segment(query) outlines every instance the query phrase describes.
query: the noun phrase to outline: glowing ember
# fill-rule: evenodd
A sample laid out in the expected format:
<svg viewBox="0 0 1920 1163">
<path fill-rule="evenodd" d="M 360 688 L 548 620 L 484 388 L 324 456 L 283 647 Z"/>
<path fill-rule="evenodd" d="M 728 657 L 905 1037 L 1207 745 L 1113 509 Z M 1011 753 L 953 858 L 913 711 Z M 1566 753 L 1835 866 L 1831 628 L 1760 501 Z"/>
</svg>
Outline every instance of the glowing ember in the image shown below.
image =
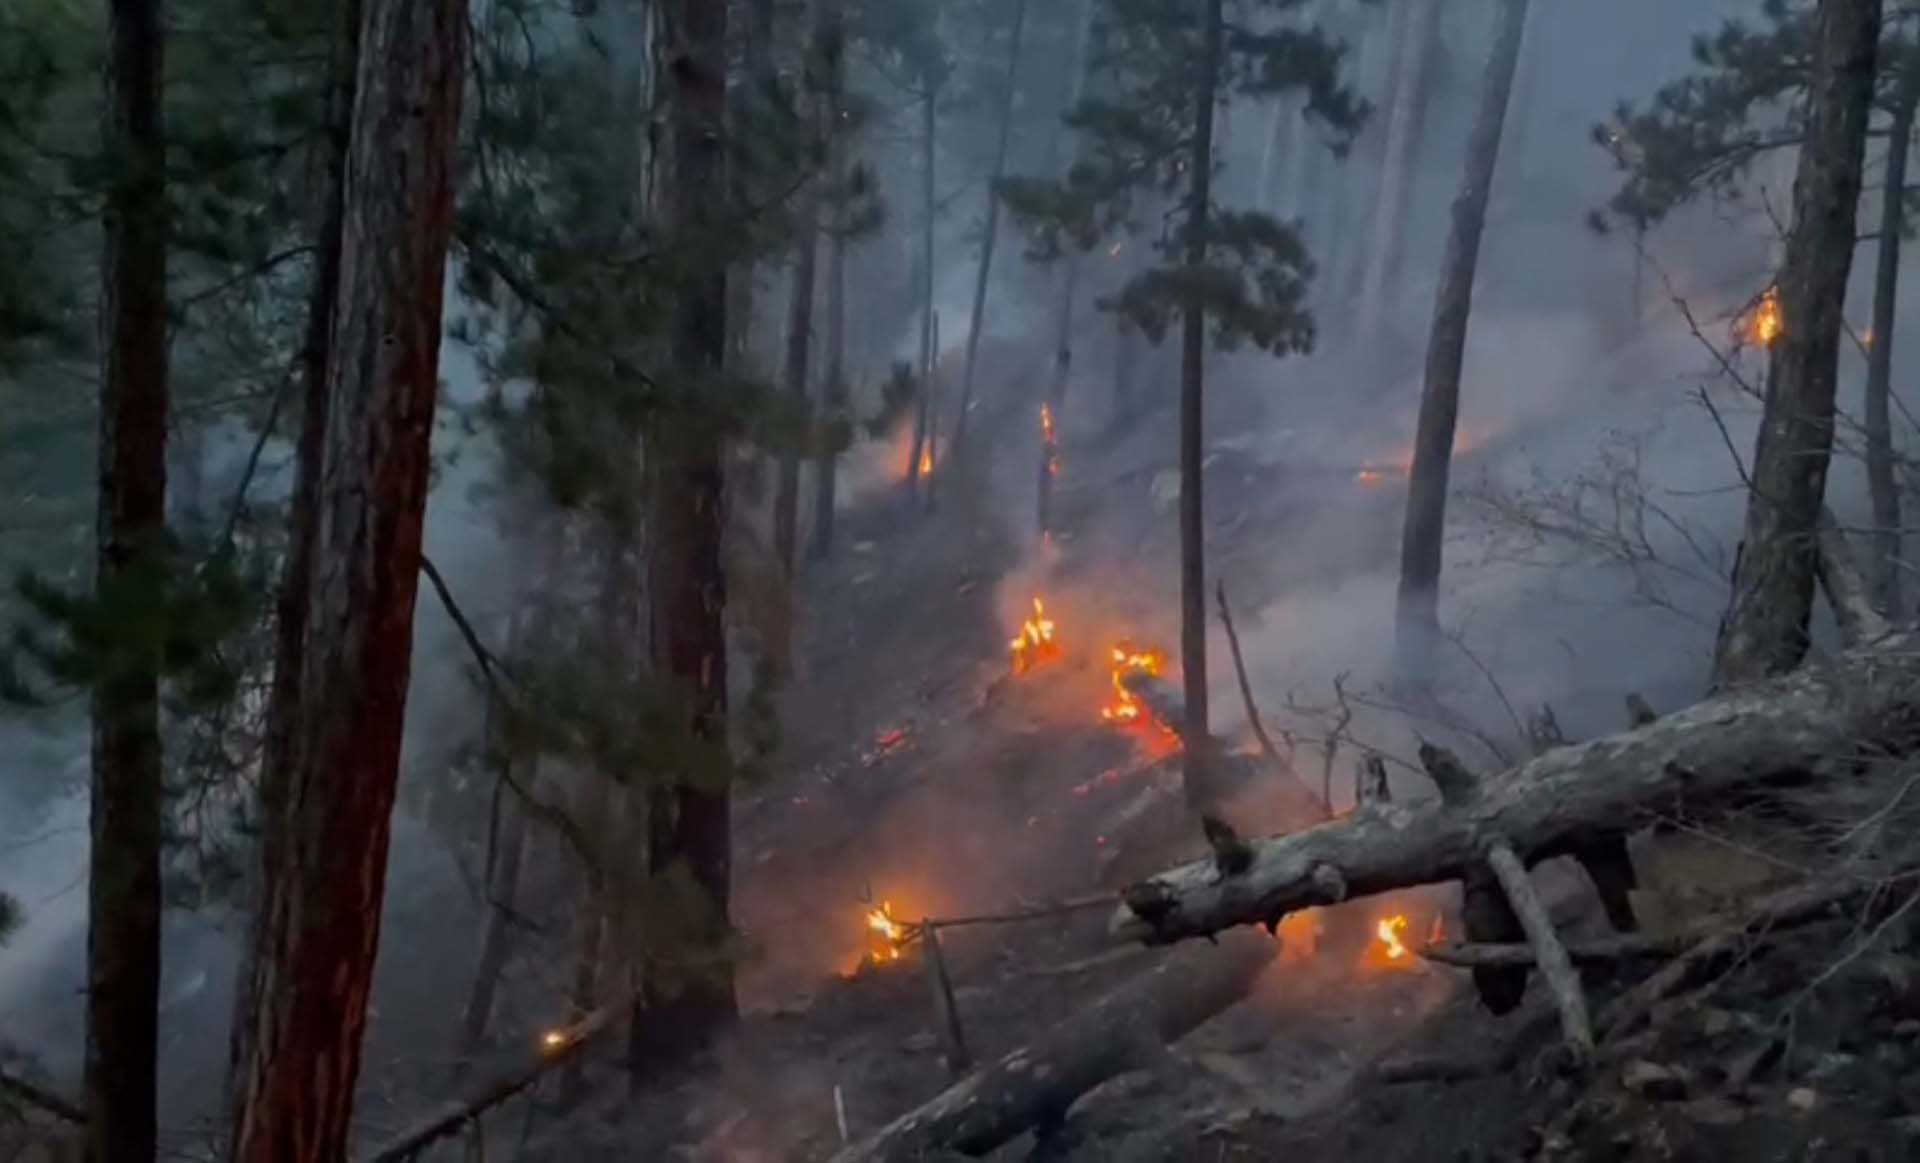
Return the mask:
<svg viewBox="0 0 1920 1163">
<path fill-rule="evenodd" d="M 1370 487 L 1380 484 L 1386 479 L 1386 475 L 1379 470 L 1368 468 L 1363 468 L 1356 473 L 1356 480 L 1362 484 Z"/>
<path fill-rule="evenodd" d="M 565 1031 L 557 1030 L 550 1030 L 543 1033 L 541 1037 L 542 1048 L 548 1050 L 556 1050 L 566 1045 L 569 1039 Z"/>
<path fill-rule="evenodd" d="M 932 453 L 930 448 L 923 447 L 918 467 L 918 476 L 925 477 L 931 474 L 933 466 Z"/>
<path fill-rule="evenodd" d="M 1036 596 L 1033 600 L 1034 615 L 1023 624 L 1020 635 L 1010 641 L 1014 674 L 1021 674 L 1059 656 L 1060 648 L 1055 636 L 1055 623 L 1046 616 L 1042 600 Z"/>
<path fill-rule="evenodd" d="M 1427 940 L 1429 945 L 1439 945 L 1444 939 L 1444 929 L 1442 916 L 1436 914 L 1432 922 Z"/>
<path fill-rule="evenodd" d="M 1125 680 L 1131 674 L 1159 675 L 1164 665 L 1164 656 L 1157 650 L 1136 650 L 1124 641 L 1113 648 L 1111 654 L 1112 683 L 1116 694 L 1116 701 L 1101 710 L 1102 718 L 1109 722 L 1128 724 L 1150 717 L 1149 712 L 1126 687 Z"/>
<path fill-rule="evenodd" d="M 1762 347 L 1771 347 L 1784 330 L 1777 288 L 1769 286 L 1750 318 L 1749 328 L 1751 341 Z"/>
<path fill-rule="evenodd" d="M 882 901 L 878 907 L 869 910 L 866 915 L 866 924 L 873 938 L 871 954 L 874 961 L 883 963 L 900 959 L 901 951 L 909 936 L 908 930 L 892 917 L 890 901 Z"/>
<path fill-rule="evenodd" d="M 1379 921 L 1376 926 L 1376 934 L 1384 949 L 1388 961 L 1397 961 L 1406 958 L 1409 953 L 1401 938 L 1408 925 L 1408 918 L 1404 915 L 1395 915 Z"/>
<path fill-rule="evenodd" d="M 1043 437 L 1050 445 L 1055 439 L 1055 432 L 1053 416 L 1049 405 L 1043 403 L 1040 410 L 1042 427 Z"/>
</svg>

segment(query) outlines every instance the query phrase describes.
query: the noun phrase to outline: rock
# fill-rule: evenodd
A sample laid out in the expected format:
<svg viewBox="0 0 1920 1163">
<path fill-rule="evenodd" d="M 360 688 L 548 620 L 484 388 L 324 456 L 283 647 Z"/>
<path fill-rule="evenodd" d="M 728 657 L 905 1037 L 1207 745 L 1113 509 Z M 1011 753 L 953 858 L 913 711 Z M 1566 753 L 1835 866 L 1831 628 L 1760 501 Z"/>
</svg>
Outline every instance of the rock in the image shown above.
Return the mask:
<svg viewBox="0 0 1920 1163">
<path fill-rule="evenodd" d="M 1738 1092 L 1765 1076 L 1778 1062 L 1784 1051 L 1784 1042 L 1776 1037 L 1735 1056 L 1728 1066 L 1726 1072 L 1726 1084 L 1729 1091 Z"/>
<path fill-rule="evenodd" d="M 1707 1038 L 1717 1038 L 1734 1028 L 1736 1018 L 1724 1009 L 1708 1008 L 1701 1012 L 1701 1031 Z"/>
<path fill-rule="evenodd" d="M 1798 1087 L 1789 1091 L 1786 1097 L 1787 1107 L 1801 1114 L 1809 1113 L 1818 1105 L 1819 1099 L 1817 1092 L 1810 1088 L 1804 1087 Z"/>
<path fill-rule="evenodd" d="M 1722 1097 L 1711 1096 L 1686 1103 L 1681 1110 L 1690 1121 L 1706 1125 L 1723 1127 L 1737 1124 L 1746 1118 L 1746 1111 L 1737 1104 Z"/>
<path fill-rule="evenodd" d="M 1686 1080 L 1681 1073 L 1671 1068 L 1638 1058 L 1627 1065 L 1622 1072 L 1622 1083 L 1630 1092 L 1652 1101 L 1672 1101 L 1684 1098 L 1686 1093 Z"/>
</svg>

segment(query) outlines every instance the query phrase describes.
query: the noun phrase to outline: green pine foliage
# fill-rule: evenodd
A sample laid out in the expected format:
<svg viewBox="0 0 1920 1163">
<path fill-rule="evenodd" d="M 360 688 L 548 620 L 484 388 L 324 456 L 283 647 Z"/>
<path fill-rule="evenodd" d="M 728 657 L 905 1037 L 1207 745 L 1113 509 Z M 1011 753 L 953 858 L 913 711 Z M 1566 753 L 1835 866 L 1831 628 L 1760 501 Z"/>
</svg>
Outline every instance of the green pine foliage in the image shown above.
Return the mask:
<svg viewBox="0 0 1920 1163">
<path fill-rule="evenodd" d="M 1814 5 L 1807 0 L 1764 0 L 1757 21 L 1727 20 L 1715 33 L 1695 37 L 1691 44 L 1693 72 L 1659 89 L 1644 105 L 1622 102 L 1610 120 L 1593 128 L 1594 141 L 1607 151 L 1622 179 L 1619 188 L 1589 222 L 1598 231 L 1618 223 L 1644 233 L 1680 207 L 1702 199 L 1729 204 L 1741 202 L 1754 164 L 1800 142 L 1814 42 Z M 1890 106 L 1902 62 L 1911 55 L 1920 10 L 1889 5 L 1880 51 L 1879 104 Z M 1788 208 L 1776 205 L 1775 212 L 1784 218 Z"/>
<path fill-rule="evenodd" d="M 1208 259 L 1196 268 L 1185 261 L 1191 234 L 1184 201 L 1193 135 L 1193 97 L 1201 64 L 1200 5 L 1164 5 L 1153 0 L 1106 0 L 1095 28 L 1088 96 L 1064 116 L 1078 152 L 1064 179 L 1025 176 L 1004 181 L 999 194 L 1028 233 L 1028 256 L 1046 262 L 1119 236 L 1142 240 L 1159 259 L 1098 305 L 1120 314 L 1158 344 L 1175 316 L 1195 298 L 1205 306 L 1216 345 L 1248 344 L 1275 354 L 1309 350 L 1315 333 L 1304 295 L 1314 267 L 1294 225 L 1260 211 L 1211 207 L 1204 235 Z M 1335 154 L 1348 149 L 1370 109 L 1340 83 L 1345 48 L 1320 31 L 1255 21 L 1301 7 L 1295 0 L 1230 2 L 1218 83 L 1221 100 L 1292 93 L 1302 96 L 1306 114 Z"/>
</svg>

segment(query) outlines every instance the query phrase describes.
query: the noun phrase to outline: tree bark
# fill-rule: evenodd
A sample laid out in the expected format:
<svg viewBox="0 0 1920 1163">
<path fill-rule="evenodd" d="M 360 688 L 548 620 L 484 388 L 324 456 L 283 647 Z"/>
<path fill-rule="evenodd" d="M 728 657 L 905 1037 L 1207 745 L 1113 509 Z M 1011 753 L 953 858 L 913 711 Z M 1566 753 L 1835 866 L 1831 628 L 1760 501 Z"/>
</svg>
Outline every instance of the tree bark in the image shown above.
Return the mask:
<svg viewBox="0 0 1920 1163">
<path fill-rule="evenodd" d="M 1903 232 L 1907 222 L 1904 208 L 1905 180 L 1916 109 L 1920 101 L 1920 55 L 1910 51 L 1901 60 L 1900 84 L 1890 128 L 1884 175 L 1864 402 L 1864 423 L 1867 448 L 1866 464 L 1874 526 L 1871 579 L 1875 604 L 1882 613 L 1898 620 L 1902 610 L 1900 576 L 1902 548 L 1900 495 L 1895 477 L 1890 418 L 1891 368 L 1896 321 L 1897 289 Z"/>
<path fill-rule="evenodd" d="M 1205 442 L 1203 422 L 1205 307 L 1197 297 L 1185 304 L 1180 415 L 1181 645 L 1185 709 L 1183 726 L 1185 790 L 1189 806 L 1202 807 L 1214 801 L 1208 769 L 1211 758 L 1207 678 L 1203 468 Z M 1197 272 L 1207 261 L 1213 151 L 1213 124 L 1223 36 L 1223 0 L 1204 0 L 1200 73 L 1196 87 L 1191 177 L 1187 214 L 1186 265 Z"/>
<path fill-rule="evenodd" d="M 1856 214 L 1881 22 L 1881 0 L 1820 0 L 1806 130 L 1795 181 L 1794 216 L 1779 287 L 1783 331 L 1772 349 L 1764 410 L 1754 454 L 1742 552 L 1735 568 L 1730 603 L 1719 637 L 1714 670 L 1715 685 L 1726 686 L 1788 671 L 1805 656 L 1815 577 L 1815 541 L 1832 445 L 1839 337 L 1856 232 Z"/>
<path fill-rule="evenodd" d="M 241 1163 L 332 1163 L 346 1151 L 380 919 L 412 648 L 412 630 L 435 403 L 446 257 L 452 226 L 454 154 L 464 78 L 467 14 L 463 0 L 364 0 L 358 38 L 356 92 L 344 177 L 339 277 L 324 388 L 329 401 L 315 499 L 310 578 L 300 651 L 299 708 L 290 730 L 284 796 L 300 809 L 282 819 L 249 969 L 250 1006 L 232 1158 Z"/>
<path fill-rule="evenodd" d="M 982 1156 L 1030 1127 L 1056 1123 L 1079 1096 L 1108 1079 L 1150 1063 L 1164 1044 L 1170 1043 L 1245 996 L 1278 947 L 1271 941 L 1244 937 L 1220 945 L 1181 950 L 992 1065 L 981 1068 L 925 1104 L 834 1156 L 833 1163 L 890 1163 L 924 1159 L 942 1150 Z"/>
<path fill-rule="evenodd" d="M 486 888 L 488 913 L 480 951 L 462 1017 L 460 1041 L 455 1054 L 463 1063 L 478 1053 L 485 1041 L 499 982 L 511 951 L 514 916 L 525 851 L 528 825 L 527 813 L 514 802 L 510 793 L 501 792 L 510 801 L 502 805 L 505 815 L 500 832 L 495 866 Z M 532 787 L 537 789 L 541 782 L 536 774 Z"/>
<path fill-rule="evenodd" d="M 236 1112 L 243 1080 L 241 1074 L 254 1030 L 257 985 L 266 970 L 257 960 L 265 955 L 268 888 L 281 860 L 283 820 L 291 771 L 293 734 L 300 715 L 300 683 L 323 452 L 328 419 L 333 318 L 340 279 L 346 171 L 357 60 L 361 0 L 340 0 L 331 51 L 325 142 L 321 147 L 323 182 L 318 202 L 315 269 L 309 292 L 307 325 L 300 360 L 303 408 L 295 450 L 295 474 L 289 505 L 287 543 L 275 604 L 274 661 L 255 796 L 256 823 L 249 882 L 248 938 L 243 947 L 247 958 L 237 974 L 224 1096 L 229 1118 Z"/>
<path fill-rule="evenodd" d="M 727 762 L 727 654 L 723 616 L 727 590 L 722 563 L 724 476 L 723 444 L 718 426 L 696 420 L 647 449 L 655 465 L 655 541 L 651 590 L 654 661 L 658 675 L 670 684 L 690 735 L 710 746 L 710 763 Z M 666 187 L 668 228 L 691 238 L 719 229 L 707 197 L 724 168 L 726 6 L 698 0 L 671 0 L 662 11 L 675 59 L 669 61 L 671 174 Z M 650 795 L 648 868 L 658 878 L 681 868 L 698 891 L 705 925 L 718 935 L 728 926 L 731 855 L 729 771 L 683 772 Z M 737 1015 L 731 968 L 725 966 L 669 995 L 649 971 L 629 1032 L 629 1068 L 636 1087 L 651 1072 L 682 1061 Z M 683 288 L 671 327 L 674 364 L 699 374 L 717 373 L 724 361 L 726 270 L 718 264 Z"/>
<path fill-rule="evenodd" d="M 827 298 L 826 364 L 821 423 L 838 428 L 845 425 L 848 396 L 845 368 L 845 325 L 848 175 L 842 104 L 845 77 L 843 16 L 839 0 L 821 0 L 824 8 L 822 45 L 829 60 L 825 112 L 832 203 Z M 830 555 L 834 532 L 837 455 L 829 444 L 822 444 L 816 467 L 816 489 L 810 555 L 815 560 L 824 560 Z"/>
<path fill-rule="evenodd" d="M 105 153 L 120 166 L 106 195 L 101 320 L 103 351 L 98 440 L 95 588 L 105 604 L 150 607 L 167 581 L 166 456 L 169 401 L 168 354 L 166 148 L 161 114 L 165 30 L 157 0 L 112 0 L 109 9 L 110 54 L 106 85 Z M 161 867 L 164 806 L 158 672 L 149 660 L 128 665 L 112 665 L 99 678 L 92 694 L 92 716 L 85 1065 L 85 1157 L 94 1163 L 152 1158 L 155 1152 L 157 1017 L 161 956 Z"/>
<path fill-rule="evenodd" d="M 796 213 L 795 258 L 789 312 L 783 381 L 784 390 L 805 405 L 810 363 L 819 225 L 822 197 L 821 177 L 816 174 L 805 183 Z M 789 585 L 795 573 L 798 517 L 800 448 L 790 446 L 781 452 L 773 526 L 774 552 Z M 808 56 L 814 52 L 821 41 L 821 25 L 828 0 L 811 0 L 813 28 L 808 39 Z M 774 657 L 783 671 L 790 663 L 786 629 Z M 817 96 L 812 123 L 817 133 L 827 129 Z"/>
<path fill-rule="evenodd" d="M 981 253 L 974 290 L 962 378 L 961 392 L 949 455 L 957 459 L 963 452 L 972 400 L 978 347 L 997 236 L 1001 183 L 1004 176 L 1012 125 L 1019 66 L 1029 0 L 1017 0 L 1011 30 L 1005 80 L 993 166 L 990 174 Z"/>
<path fill-rule="evenodd" d="M 1242 923 L 1276 924 L 1288 911 L 1458 877 L 1482 860 L 1490 839 L 1503 836 L 1529 862 L 1573 851 L 1597 832 L 1630 828 L 1652 811 L 1674 810 L 1673 801 L 1684 798 L 1686 812 L 1699 813 L 1719 799 L 1768 787 L 1829 779 L 1858 780 L 1861 765 L 1920 750 L 1920 636 L 1905 633 L 1807 666 L 1789 675 L 1744 685 L 1636 729 L 1544 753 L 1526 763 L 1482 781 L 1477 795 L 1464 804 L 1377 805 L 1305 832 L 1249 841 L 1255 855 L 1246 873 L 1222 879 L 1212 859 L 1182 865 L 1129 888 L 1112 921 L 1115 934 L 1156 944 L 1205 935 Z"/>
<path fill-rule="evenodd" d="M 1061 284 L 1061 300 L 1058 311 L 1054 371 L 1043 428 L 1043 447 L 1037 475 L 1036 520 L 1037 529 L 1043 539 L 1050 535 L 1052 486 L 1059 467 L 1057 431 L 1070 381 L 1074 308 L 1083 257 L 1078 250 L 1068 256 Z M 1083 99 L 1094 9 L 1092 0 L 1081 0 L 1071 89 L 1066 108 L 1070 111 L 1077 108 Z M 1060 176 L 1064 182 L 1071 165 L 1070 160 Z"/>
<path fill-rule="evenodd" d="M 754 148 L 748 142 L 771 131 L 770 113 L 778 79 L 773 60 L 774 0 L 749 0 L 745 27 L 739 30 L 742 44 L 743 99 L 735 110 L 735 148 L 732 183 L 738 211 L 752 213 L 767 171 L 764 162 L 766 151 Z M 757 263 L 749 259 L 738 263 L 730 283 L 728 360 L 731 366 L 747 368 L 750 356 Z"/>
<path fill-rule="evenodd" d="M 1398 275 L 1404 243 L 1404 235 L 1429 95 L 1428 73 L 1436 48 L 1440 0 L 1401 0 L 1407 9 L 1398 34 L 1405 39 L 1395 47 L 1395 79 L 1366 265 L 1363 272 L 1357 323 L 1363 342 L 1376 342 L 1384 322 L 1390 285 Z"/>
<path fill-rule="evenodd" d="M 1455 202 L 1436 295 L 1408 492 L 1397 603 L 1397 644 L 1403 676 L 1423 680 L 1430 678 L 1433 648 L 1439 634 L 1438 595 L 1451 456 L 1456 433 L 1461 379 L 1478 259 L 1502 133 L 1527 18 L 1527 0 L 1501 0 L 1497 32 L 1487 65 L 1481 101 L 1468 145 L 1465 173 Z"/>
<path fill-rule="evenodd" d="M 922 134 L 922 218 L 922 319 L 920 349 L 921 382 L 908 473 L 908 493 L 912 496 L 924 489 L 930 496 L 932 481 L 920 468 L 931 456 L 934 373 L 937 355 L 933 335 L 934 324 L 935 176 L 937 112 L 935 88 L 930 81 L 928 89 L 921 94 Z"/>
</svg>

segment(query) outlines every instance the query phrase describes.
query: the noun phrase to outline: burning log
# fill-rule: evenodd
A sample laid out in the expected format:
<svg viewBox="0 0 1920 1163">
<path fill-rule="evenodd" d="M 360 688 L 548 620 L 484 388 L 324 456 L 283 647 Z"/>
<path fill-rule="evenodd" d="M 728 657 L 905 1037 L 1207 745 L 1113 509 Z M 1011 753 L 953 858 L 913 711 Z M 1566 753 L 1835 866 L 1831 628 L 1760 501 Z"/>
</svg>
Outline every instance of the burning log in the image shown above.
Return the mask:
<svg viewBox="0 0 1920 1163">
<path fill-rule="evenodd" d="M 1249 841 L 1255 857 L 1244 875 L 1221 879 L 1211 859 L 1186 863 L 1127 889 L 1110 925 L 1117 937 L 1166 944 L 1252 922 L 1272 927 L 1294 910 L 1461 876 L 1487 860 L 1491 845 L 1504 841 L 1516 856 L 1536 860 L 1571 852 L 1596 833 L 1628 829 L 1681 798 L 1691 812 L 1740 793 L 1823 779 L 1858 780 L 1870 765 L 1920 749 L 1920 636 L 1909 631 L 1808 665 L 1789 675 L 1735 688 L 1637 728 L 1573 746 L 1556 748 L 1481 782 L 1477 793 L 1456 803 L 1370 804 L 1345 818 L 1301 832 Z"/>
<path fill-rule="evenodd" d="M 1116 686 L 1123 696 L 1122 705 L 1138 708 L 1134 717 L 1144 716 L 1176 737 L 1181 737 L 1185 716 L 1184 697 L 1179 689 L 1162 677 L 1156 666 L 1152 669 L 1136 667 L 1116 672 Z"/>
<path fill-rule="evenodd" d="M 1036 596 L 1032 601 L 1034 616 L 1024 622 L 1020 635 L 1010 641 L 1013 673 L 1022 674 L 1035 667 L 1058 658 L 1060 654 L 1060 646 L 1056 639 L 1056 624 L 1046 616 L 1042 600 Z"/>
<path fill-rule="evenodd" d="M 834 1163 L 879 1163 L 936 1157 L 943 1151 L 977 1156 L 990 1151 L 1031 1127 L 1055 1124 L 1081 1095 L 1108 1079 L 1147 1063 L 1168 1044 L 1242 998 L 1276 951 L 1273 942 L 1249 936 L 1212 946 L 1194 946 L 1174 952 L 1152 969 L 1112 991 L 1030 1043 L 983 1068 L 834 1157 Z"/>
</svg>

